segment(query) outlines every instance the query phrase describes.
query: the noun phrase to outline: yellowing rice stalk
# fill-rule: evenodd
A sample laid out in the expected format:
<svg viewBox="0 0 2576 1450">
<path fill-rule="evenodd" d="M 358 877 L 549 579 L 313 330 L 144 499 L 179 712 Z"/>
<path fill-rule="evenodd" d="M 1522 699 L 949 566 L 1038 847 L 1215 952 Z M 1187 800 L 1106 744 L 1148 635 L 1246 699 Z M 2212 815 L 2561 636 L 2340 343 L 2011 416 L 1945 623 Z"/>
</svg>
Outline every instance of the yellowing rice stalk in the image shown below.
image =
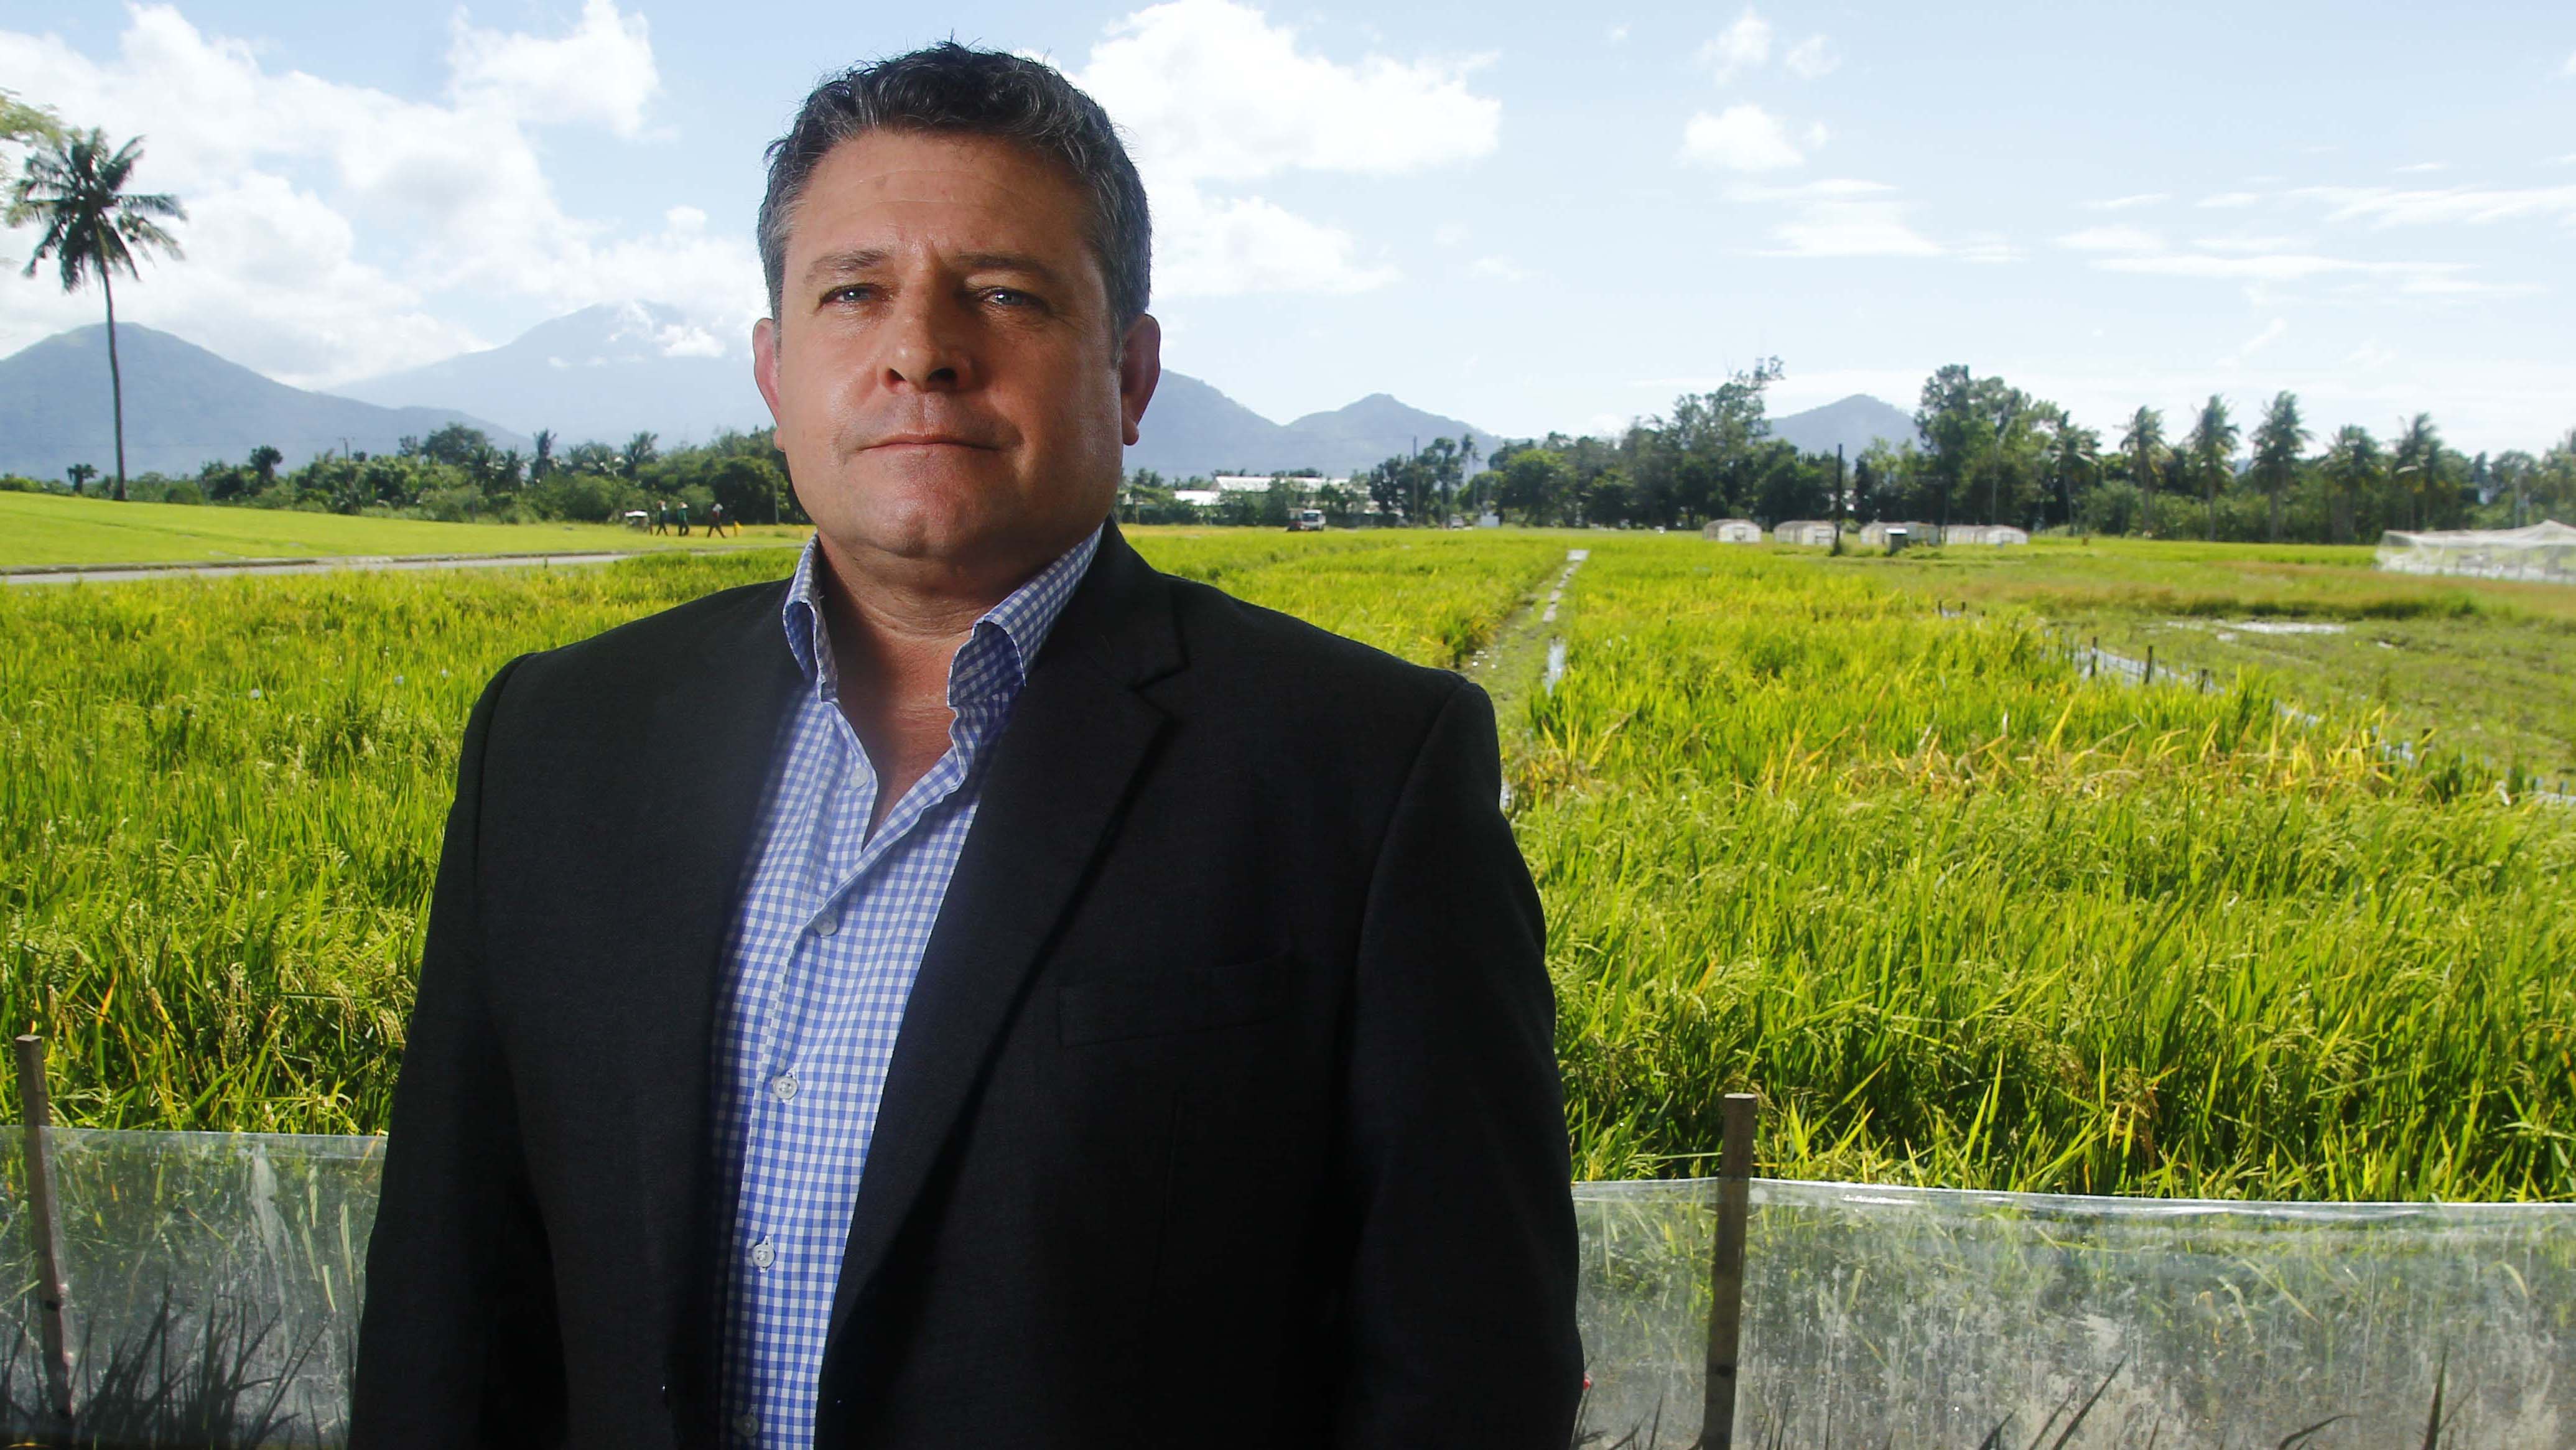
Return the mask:
<svg viewBox="0 0 2576 1450">
<path fill-rule="evenodd" d="M 1547 902 L 1577 1173 L 1590 1178 L 1706 1172 L 1724 1091 L 1754 1086 L 1772 1101 L 1764 1173 L 1990 1187 L 2257 1197 L 2576 1198 L 2575 813 L 2506 803 L 2492 774 L 2461 759 L 2390 760 L 2358 712 L 2297 724 L 2262 677 L 2210 694 L 2082 681 L 2034 616 L 1945 619 L 1890 579 L 1822 559 L 1628 534 L 1138 532 L 1155 562 L 1428 664 L 1460 666 L 1560 572 L 1568 543 L 1591 549 L 1562 609 L 1568 674 L 1503 722 L 1517 829 Z M 458 729 L 482 681 L 503 661 L 703 593 L 784 573 L 779 552 L 566 571 L 331 576 L 8 591 L 0 605 L 0 1017 L 53 1037 L 59 1114 L 81 1125 L 368 1133 L 384 1124 Z"/>
</svg>

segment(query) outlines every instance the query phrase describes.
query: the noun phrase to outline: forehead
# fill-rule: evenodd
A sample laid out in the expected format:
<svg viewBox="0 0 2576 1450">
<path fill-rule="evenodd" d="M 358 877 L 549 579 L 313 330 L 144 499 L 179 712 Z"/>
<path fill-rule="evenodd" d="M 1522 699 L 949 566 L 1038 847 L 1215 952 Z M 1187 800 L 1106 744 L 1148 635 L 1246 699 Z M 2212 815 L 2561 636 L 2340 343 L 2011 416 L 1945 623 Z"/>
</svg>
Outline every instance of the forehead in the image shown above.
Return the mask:
<svg viewBox="0 0 2576 1450">
<path fill-rule="evenodd" d="M 788 243 L 790 257 L 862 243 L 900 242 L 982 250 L 997 248 L 1070 256 L 1087 246 L 1089 211 L 1086 197 L 1061 168 L 1018 144 L 997 138 L 875 129 L 835 145 L 813 170 L 795 206 Z"/>
</svg>

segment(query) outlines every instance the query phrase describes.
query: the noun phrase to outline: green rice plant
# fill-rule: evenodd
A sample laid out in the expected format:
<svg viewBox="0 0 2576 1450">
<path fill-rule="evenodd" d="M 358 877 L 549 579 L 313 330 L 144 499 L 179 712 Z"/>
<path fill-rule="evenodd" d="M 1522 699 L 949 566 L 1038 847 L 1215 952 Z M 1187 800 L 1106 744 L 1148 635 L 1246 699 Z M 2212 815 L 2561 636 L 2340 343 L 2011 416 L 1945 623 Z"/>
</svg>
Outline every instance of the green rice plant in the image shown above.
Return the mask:
<svg viewBox="0 0 2576 1450">
<path fill-rule="evenodd" d="M 1566 680 L 1527 706 L 1527 739 L 1513 761 L 1517 831 L 1549 905 L 1560 1042 L 1579 1177 L 1618 1178 L 1706 1171 L 1724 1092 L 1759 1089 L 1774 1106 L 1764 1171 L 1781 1176 L 2074 1192 L 2318 1199 L 2576 1197 L 2576 988 L 2565 968 L 2576 945 L 2576 819 L 2555 809 L 2505 804 L 2476 764 L 2434 752 L 2412 767 L 2380 752 L 2365 713 L 2294 723 L 2260 675 L 2210 695 L 2084 682 L 2035 619 L 2011 609 L 1953 620 L 1861 573 L 1761 551 L 1716 551 L 1682 540 L 1616 540 L 1574 578 Z"/>
<path fill-rule="evenodd" d="M 57 1120 L 71 1125 L 362 1134 L 382 1128 L 399 1055 L 459 732 L 482 683 L 512 655 L 561 644 L 714 590 L 786 574 L 793 555 L 766 549 L 737 554 L 661 555 L 607 566 L 306 576 L 13 588 L 0 595 L 0 981 L 0 1020 L 51 1039 Z M 1137 531 L 1148 557 L 1429 664 L 1453 665 L 1480 647 L 1563 553 L 1561 542 L 1430 534 L 1169 533 Z"/>
</svg>

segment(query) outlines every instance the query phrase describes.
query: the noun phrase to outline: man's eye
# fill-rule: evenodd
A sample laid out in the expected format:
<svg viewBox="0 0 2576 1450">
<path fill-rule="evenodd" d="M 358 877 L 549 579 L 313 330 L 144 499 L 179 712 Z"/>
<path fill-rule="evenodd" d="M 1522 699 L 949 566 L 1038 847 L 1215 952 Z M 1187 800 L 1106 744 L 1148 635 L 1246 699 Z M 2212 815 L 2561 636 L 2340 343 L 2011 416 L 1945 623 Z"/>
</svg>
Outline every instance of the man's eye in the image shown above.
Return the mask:
<svg viewBox="0 0 2576 1450">
<path fill-rule="evenodd" d="M 874 293 L 873 287 L 867 284 L 852 284 L 832 289 L 825 294 L 823 299 L 827 304 L 865 300 Z"/>
<path fill-rule="evenodd" d="M 987 291 L 986 295 L 989 300 L 1005 307 L 1016 308 L 1039 306 L 1039 300 L 1031 294 L 1010 288 L 994 288 Z"/>
</svg>

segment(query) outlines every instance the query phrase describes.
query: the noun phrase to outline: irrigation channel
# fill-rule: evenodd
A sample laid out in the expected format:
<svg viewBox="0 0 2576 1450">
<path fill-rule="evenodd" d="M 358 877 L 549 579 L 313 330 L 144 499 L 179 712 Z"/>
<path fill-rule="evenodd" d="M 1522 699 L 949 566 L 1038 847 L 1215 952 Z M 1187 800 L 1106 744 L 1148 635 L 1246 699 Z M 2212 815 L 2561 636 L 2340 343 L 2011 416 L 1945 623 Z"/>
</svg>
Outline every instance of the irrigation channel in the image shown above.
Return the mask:
<svg viewBox="0 0 2576 1450">
<path fill-rule="evenodd" d="M 1764 1446 L 2329 1446 L 2419 1445 L 2431 1414 L 2448 1447 L 2553 1447 L 2576 1435 L 2576 1205 L 2299 1204 L 2091 1198 L 1758 1180 L 1749 1183 L 1734 1443 Z M 48 1440 L 46 1351 L 25 1130 L 0 1135 L 0 1264 L 14 1290 L 0 1317 L 0 1425 L 16 1444 L 335 1445 L 341 1437 L 382 1154 L 382 1138 L 44 1129 L 77 1440 Z M 1581 1233 L 1580 1317 L 1590 1376 L 1577 1445 L 1683 1448 L 1700 1440 L 1718 1179 L 1575 1183 L 1570 1189 Z"/>
</svg>

